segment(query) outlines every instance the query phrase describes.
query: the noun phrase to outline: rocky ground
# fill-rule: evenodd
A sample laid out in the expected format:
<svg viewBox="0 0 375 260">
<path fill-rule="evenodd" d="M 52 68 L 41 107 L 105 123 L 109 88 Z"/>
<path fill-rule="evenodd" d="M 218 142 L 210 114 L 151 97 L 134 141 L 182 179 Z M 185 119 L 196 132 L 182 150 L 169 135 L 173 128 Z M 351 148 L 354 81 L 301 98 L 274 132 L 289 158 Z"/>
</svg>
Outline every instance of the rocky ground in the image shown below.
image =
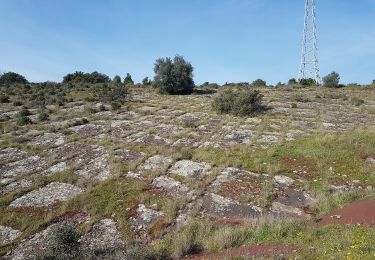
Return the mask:
<svg viewBox="0 0 375 260">
<path fill-rule="evenodd" d="M 267 218 L 278 220 L 293 219 L 315 219 L 321 209 L 318 205 L 330 195 L 346 192 L 371 195 L 375 185 L 375 147 L 370 147 L 374 142 L 375 112 L 375 94 L 374 90 L 280 89 L 261 89 L 268 110 L 257 117 L 236 117 L 229 115 L 217 115 L 209 107 L 213 95 L 163 96 L 146 89 L 132 89 L 132 99 L 118 111 L 107 110 L 93 113 L 91 108 L 101 105 L 82 101 L 65 104 L 64 108 L 50 106 L 50 121 L 40 123 L 31 115 L 34 124 L 16 128 L 15 117 L 18 108 L 8 105 L 1 105 L 1 118 L 8 118 L 2 126 L 0 158 L 0 243 L 5 259 L 32 259 L 45 249 L 51 227 L 71 218 L 82 235 L 80 239 L 82 247 L 103 250 L 124 246 L 128 241 L 137 240 L 147 245 L 182 228 L 193 219 L 224 225 L 238 225 Z M 347 146 L 334 136 L 350 135 Z M 351 103 L 353 96 L 365 101 L 360 107 Z M 358 145 L 354 135 L 363 130 L 367 135 L 358 134 L 364 147 Z M 89 122 L 76 126 L 72 124 L 85 117 Z M 337 154 L 324 152 L 326 148 L 337 150 Z M 290 254 L 291 246 L 279 246 Z M 321 141 L 326 147 L 311 147 Z M 35 115 L 36 111 L 29 109 Z"/>
</svg>

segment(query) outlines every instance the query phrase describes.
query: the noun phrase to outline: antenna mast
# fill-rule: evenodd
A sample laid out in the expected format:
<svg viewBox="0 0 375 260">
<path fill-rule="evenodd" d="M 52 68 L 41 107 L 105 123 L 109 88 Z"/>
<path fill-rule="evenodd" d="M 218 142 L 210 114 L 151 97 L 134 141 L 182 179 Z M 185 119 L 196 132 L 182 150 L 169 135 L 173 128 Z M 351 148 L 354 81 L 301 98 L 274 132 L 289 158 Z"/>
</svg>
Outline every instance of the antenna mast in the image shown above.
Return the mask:
<svg viewBox="0 0 375 260">
<path fill-rule="evenodd" d="M 307 79 L 311 78 L 315 80 L 317 84 L 321 83 L 320 73 L 318 63 L 318 58 L 317 37 L 316 14 L 316 9 L 315 0 L 306 0 L 305 7 L 304 28 L 303 33 L 302 52 L 300 69 L 299 76 L 299 80 L 303 79 Z"/>
</svg>

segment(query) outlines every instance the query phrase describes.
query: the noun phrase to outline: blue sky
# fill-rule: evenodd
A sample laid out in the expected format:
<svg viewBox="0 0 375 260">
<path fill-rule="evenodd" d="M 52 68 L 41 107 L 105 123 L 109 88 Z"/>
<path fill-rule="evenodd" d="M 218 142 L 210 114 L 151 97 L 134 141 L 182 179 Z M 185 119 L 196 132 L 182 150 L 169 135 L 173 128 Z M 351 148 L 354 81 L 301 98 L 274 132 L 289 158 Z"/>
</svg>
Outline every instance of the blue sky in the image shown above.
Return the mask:
<svg viewBox="0 0 375 260">
<path fill-rule="evenodd" d="M 123 77 L 128 71 L 137 82 L 146 76 L 153 76 L 153 64 L 158 57 L 171 57 L 177 54 L 183 55 L 194 67 L 195 82 L 199 84 L 205 81 L 222 83 L 229 82 L 252 81 L 257 78 L 262 78 L 273 84 L 279 81 L 285 82 L 290 78 L 298 76 L 303 24 L 304 0 L 108 0 L 0 0 L 0 71 L 13 71 L 23 74 L 31 81 L 43 81 L 47 80 L 60 81 L 65 74 L 78 70 L 87 72 L 96 71 L 105 73 L 112 77 L 117 74 Z M 321 74 L 325 75 L 334 70 L 340 73 L 343 82 L 370 83 L 375 77 L 375 0 L 317 0 L 319 54 Z"/>
</svg>

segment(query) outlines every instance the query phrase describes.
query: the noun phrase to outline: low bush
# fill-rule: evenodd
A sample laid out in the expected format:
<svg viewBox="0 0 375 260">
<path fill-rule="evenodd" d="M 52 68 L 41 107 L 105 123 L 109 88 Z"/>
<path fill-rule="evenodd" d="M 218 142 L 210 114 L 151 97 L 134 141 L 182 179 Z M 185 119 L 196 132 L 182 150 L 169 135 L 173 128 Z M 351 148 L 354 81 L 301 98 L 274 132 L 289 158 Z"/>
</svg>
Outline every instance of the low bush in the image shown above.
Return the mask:
<svg viewBox="0 0 375 260">
<path fill-rule="evenodd" d="M 9 96 L 4 95 L 0 95 L 0 103 L 9 103 L 10 102 L 9 97 Z"/>
<path fill-rule="evenodd" d="M 23 126 L 29 124 L 31 124 L 32 123 L 29 117 L 24 115 L 20 112 L 19 112 L 16 117 L 16 121 L 17 125 Z"/>
<path fill-rule="evenodd" d="M 350 103 L 355 106 L 360 106 L 366 102 L 364 100 L 357 97 L 353 97 L 352 99 L 351 97 Z"/>
<path fill-rule="evenodd" d="M 13 102 L 14 107 L 15 106 L 22 106 L 23 104 L 23 102 L 21 101 L 17 101 L 19 100 Z"/>
<path fill-rule="evenodd" d="M 42 122 L 50 120 L 49 119 L 49 114 L 47 112 L 43 111 L 38 115 L 38 120 Z"/>
<path fill-rule="evenodd" d="M 259 79 L 255 80 L 252 84 L 253 86 L 258 87 L 263 87 L 267 86 L 266 81 L 265 81 L 261 79 Z"/>
<path fill-rule="evenodd" d="M 306 79 L 301 79 L 299 80 L 299 84 L 303 86 L 304 87 L 313 86 L 317 85 L 317 83 L 314 79 L 310 78 Z"/>
<path fill-rule="evenodd" d="M 58 225 L 51 230 L 51 238 L 48 242 L 47 250 L 44 253 L 40 258 L 46 260 L 59 259 L 80 259 L 80 249 L 79 236 L 76 232 L 74 226 L 70 225 Z"/>
<path fill-rule="evenodd" d="M 237 89 L 226 89 L 215 97 L 211 105 L 213 109 L 219 113 L 227 113 L 242 116 L 246 116 L 255 114 L 261 112 L 266 108 L 262 104 L 263 95 L 261 95 L 259 91 L 255 90 Z"/>
</svg>

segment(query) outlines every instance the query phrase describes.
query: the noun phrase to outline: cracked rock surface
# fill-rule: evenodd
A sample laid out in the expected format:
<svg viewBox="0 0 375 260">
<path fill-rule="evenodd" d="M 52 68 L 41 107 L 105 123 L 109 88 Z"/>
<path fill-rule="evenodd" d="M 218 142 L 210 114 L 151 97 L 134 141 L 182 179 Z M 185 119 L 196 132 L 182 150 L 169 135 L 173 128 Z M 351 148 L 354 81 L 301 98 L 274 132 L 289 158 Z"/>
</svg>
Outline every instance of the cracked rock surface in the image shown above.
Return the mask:
<svg viewBox="0 0 375 260">
<path fill-rule="evenodd" d="M 65 183 L 53 182 L 41 188 L 32 191 L 13 201 L 8 207 L 14 208 L 27 207 L 46 207 L 51 206 L 56 203 L 68 200 L 76 196 L 84 191 L 84 190 L 76 186 L 69 184 Z"/>
</svg>

